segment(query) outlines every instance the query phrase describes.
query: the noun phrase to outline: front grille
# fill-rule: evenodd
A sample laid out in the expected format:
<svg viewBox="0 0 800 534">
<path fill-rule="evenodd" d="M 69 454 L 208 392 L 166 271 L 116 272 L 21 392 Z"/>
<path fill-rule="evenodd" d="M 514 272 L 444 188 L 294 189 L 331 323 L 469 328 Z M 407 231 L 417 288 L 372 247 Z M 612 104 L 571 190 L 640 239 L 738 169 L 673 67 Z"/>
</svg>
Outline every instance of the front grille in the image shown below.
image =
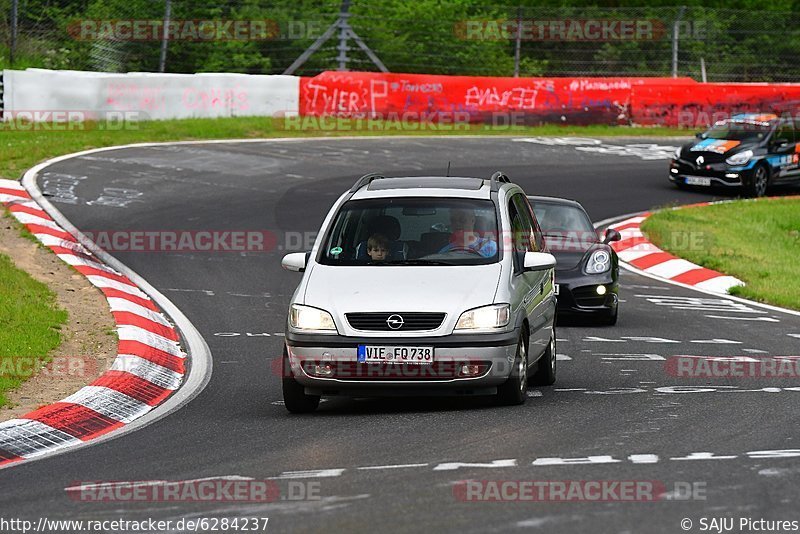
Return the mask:
<svg viewBox="0 0 800 534">
<path fill-rule="evenodd" d="M 603 306 L 605 304 L 607 295 L 598 295 L 596 291 L 596 286 L 590 286 L 586 287 L 576 288 L 572 290 L 573 296 L 578 306 L 587 307 Z"/>
<path fill-rule="evenodd" d="M 371 331 L 417 331 L 434 330 L 440 327 L 444 319 L 446 313 L 422 312 L 365 312 L 363 313 L 349 313 L 345 314 L 347 320 L 351 327 L 358 330 Z M 394 325 L 400 325 L 398 317 L 402 318 L 402 325 L 397 328 L 390 327 L 388 320 L 392 316 Z"/>
</svg>

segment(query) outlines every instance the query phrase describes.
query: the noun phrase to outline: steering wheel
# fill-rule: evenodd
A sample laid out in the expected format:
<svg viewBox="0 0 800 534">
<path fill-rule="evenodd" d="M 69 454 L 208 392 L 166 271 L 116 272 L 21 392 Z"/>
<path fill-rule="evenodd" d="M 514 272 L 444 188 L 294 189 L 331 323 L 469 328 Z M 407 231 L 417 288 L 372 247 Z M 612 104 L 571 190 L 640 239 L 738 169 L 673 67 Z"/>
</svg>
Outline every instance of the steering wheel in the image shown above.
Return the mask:
<svg viewBox="0 0 800 534">
<path fill-rule="evenodd" d="M 450 249 L 449 249 L 445 252 L 467 252 L 483 256 L 483 254 L 479 251 L 473 248 L 469 247 L 455 247 Z"/>
</svg>

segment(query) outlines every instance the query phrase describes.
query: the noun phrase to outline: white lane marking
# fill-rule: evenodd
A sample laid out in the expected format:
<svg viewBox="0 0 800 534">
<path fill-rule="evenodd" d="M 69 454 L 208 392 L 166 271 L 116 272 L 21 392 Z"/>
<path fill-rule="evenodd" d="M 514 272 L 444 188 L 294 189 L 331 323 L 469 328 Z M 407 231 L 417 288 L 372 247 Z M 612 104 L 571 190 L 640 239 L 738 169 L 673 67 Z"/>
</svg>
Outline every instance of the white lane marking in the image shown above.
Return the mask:
<svg viewBox="0 0 800 534">
<path fill-rule="evenodd" d="M 652 453 L 633 453 L 619 459 L 611 455 L 600 455 L 564 458 L 560 457 L 547 457 L 535 458 L 530 464 L 524 463 L 518 465 L 517 460 L 498 460 L 487 463 L 476 463 L 460 462 L 456 465 L 468 467 L 472 466 L 489 469 L 515 467 L 524 468 L 529 466 L 546 467 L 554 466 L 589 465 L 604 465 L 622 463 L 626 460 L 632 464 L 654 464 L 662 461 L 659 455 Z M 666 457 L 666 461 L 730 460 L 744 457 L 751 460 L 768 459 L 783 459 L 800 457 L 800 449 L 777 449 L 769 450 L 748 451 L 740 454 L 719 455 L 711 452 L 691 452 L 683 456 Z M 385 468 L 420 467 L 431 465 L 430 463 L 416 464 L 377 466 L 359 466 L 351 468 L 326 469 L 307 471 L 288 471 L 277 477 L 272 477 L 268 479 L 293 478 L 302 478 L 337 477 L 342 475 L 345 471 L 354 472 L 361 470 L 381 469 Z M 210 480 L 221 478 L 235 480 L 236 475 L 229 477 L 211 477 Z M 238 480 L 253 480 L 246 477 L 239 477 Z M 515 465 L 507 465 L 511 461 Z M 460 480 L 455 483 L 463 482 Z"/>
<path fill-rule="evenodd" d="M 649 464 L 658 463 L 659 459 L 659 456 L 655 454 L 633 454 L 628 456 L 628 460 L 635 464 Z"/>
<path fill-rule="evenodd" d="M 756 309 L 739 302 L 730 299 L 691 297 L 664 295 L 635 294 L 634 296 L 638 298 L 643 298 L 652 303 L 658 306 L 667 306 L 675 309 L 688 310 L 715 311 L 764 314 L 768 312 Z"/>
<path fill-rule="evenodd" d="M 583 338 L 583 342 L 604 342 L 621 343 L 625 343 L 625 340 L 619 339 L 610 339 L 601 337 L 593 336 L 588 336 Z"/>
<path fill-rule="evenodd" d="M 702 460 L 719 460 L 734 459 L 738 457 L 736 455 L 724 456 L 717 456 L 711 452 L 695 452 L 683 457 L 671 457 L 670 460 L 679 461 Z"/>
<path fill-rule="evenodd" d="M 790 333 L 786 335 L 795 338 L 800 338 L 800 334 Z"/>
<path fill-rule="evenodd" d="M 532 465 L 537 466 L 568 465 L 604 464 L 615 463 L 620 463 L 622 460 L 615 459 L 609 455 L 599 455 L 595 456 L 591 456 L 575 458 L 564 458 L 554 457 L 538 458 L 532 462 Z"/>
<path fill-rule="evenodd" d="M 690 343 L 703 344 L 742 344 L 742 342 L 738 341 L 731 340 L 719 338 L 713 338 L 715 339 L 703 340 L 691 340 Z"/>
<path fill-rule="evenodd" d="M 752 353 L 761 353 L 766 354 L 769 352 L 767 351 L 766 351 L 758 349 L 742 349 L 743 352 Z"/>
<path fill-rule="evenodd" d="M 64 487 L 64 491 L 69 492 L 87 491 L 101 489 L 149 487 L 179 484 L 187 484 L 210 481 L 251 481 L 256 479 L 251 477 L 247 477 L 236 475 L 227 475 L 185 480 L 174 480 L 170 481 L 166 480 L 128 481 L 115 481 L 95 483 L 88 483 L 75 486 Z"/>
<path fill-rule="evenodd" d="M 638 370 L 634 369 L 623 369 L 619 371 L 622 372 L 638 372 Z"/>
<path fill-rule="evenodd" d="M 345 472 L 345 468 L 336 468 L 332 469 L 306 470 L 284 472 L 280 475 L 276 477 L 269 477 L 272 479 L 289 479 L 312 478 L 317 478 L 336 477 L 340 476 Z"/>
<path fill-rule="evenodd" d="M 486 463 L 474 463 L 452 462 L 441 463 L 432 469 L 435 471 L 456 470 L 462 468 L 483 468 L 506 467 L 517 467 L 517 459 L 503 459 L 501 460 L 496 460 Z"/>
<path fill-rule="evenodd" d="M 633 341 L 648 343 L 661 343 L 680 344 L 681 341 L 658 337 L 642 336 L 623 336 L 622 339 Z"/>
<path fill-rule="evenodd" d="M 429 463 L 417 463 L 415 464 L 395 464 L 375 466 L 365 466 L 355 468 L 358 470 L 372 470 L 395 469 L 425 467 L 429 465 Z"/>
<path fill-rule="evenodd" d="M 570 361 L 573 359 L 569 356 L 564 354 L 557 354 L 556 356 L 556 360 L 559 361 Z"/>
<path fill-rule="evenodd" d="M 564 392 L 581 391 L 587 391 L 587 389 L 585 388 L 555 388 L 554 391 Z"/>
<path fill-rule="evenodd" d="M 636 353 L 629 354 L 625 353 L 595 353 L 596 356 L 601 356 L 601 360 L 614 361 L 663 361 L 666 359 L 658 354 Z"/>
<path fill-rule="evenodd" d="M 721 316 L 715 315 L 705 314 L 705 317 L 719 319 L 728 320 L 751 321 L 771 322 L 776 323 L 780 322 L 780 320 L 774 318 L 766 317 L 739 317 Z"/>
<path fill-rule="evenodd" d="M 210 290 L 194 289 L 167 288 L 163 291 L 178 292 L 193 292 L 202 293 L 208 296 L 215 296 L 215 292 Z"/>
</svg>

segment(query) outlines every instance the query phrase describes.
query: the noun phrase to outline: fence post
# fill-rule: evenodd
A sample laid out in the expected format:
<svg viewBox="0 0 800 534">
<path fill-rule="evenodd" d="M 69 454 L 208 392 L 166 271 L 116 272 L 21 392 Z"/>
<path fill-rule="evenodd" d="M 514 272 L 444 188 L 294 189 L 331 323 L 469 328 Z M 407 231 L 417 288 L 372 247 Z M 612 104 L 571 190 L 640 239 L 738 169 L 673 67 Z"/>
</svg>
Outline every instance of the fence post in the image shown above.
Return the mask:
<svg viewBox="0 0 800 534">
<path fill-rule="evenodd" d="M 672 52 L 672 77 L 676 78 L 678 74 L 678 51 L 679 43 L 680 23 L 686 7 L 681 5 L 678 14 L 674 22 L 673 29 Z"/>
<path fill-rule="evenodd" d="M 10 65 L 13 69 L 17 42 L 18 20 L 18 0 L 12 0 L 11 7 L 10 22 L 11 26 L 9 54 L 9 59 Z"/>
<path fill-rule="evenodd" d="M 522 22 L 522 8 L 518 6 L 517 13 L 517 27 L 515 47 L 514 74 L 514 78 L 519 77 L 520 58 Z"/>
<path fill-rule="evenodd" d="M 348 45 L 349 29 L 348 17 L 350 16 L 349 12 L 350 0 L 343 0 L 341 6 L 339 17 L 339 43 L 338 48 L 339 54 L 337 58 L 339 63 L 338 68 L 339 71 L 347 71 L 348 69 L 347 65 L 349 60 L 347 52 L 349 49 Z"/>
<path fill-rule="evenodd" d="M 165 0 L 165 7 L 162 37 L 159 64 L 159 72 L 161 73 L 165 72 L 169 33 L 168 28 L 171 17 L 171 0 Z"/>
</svg>

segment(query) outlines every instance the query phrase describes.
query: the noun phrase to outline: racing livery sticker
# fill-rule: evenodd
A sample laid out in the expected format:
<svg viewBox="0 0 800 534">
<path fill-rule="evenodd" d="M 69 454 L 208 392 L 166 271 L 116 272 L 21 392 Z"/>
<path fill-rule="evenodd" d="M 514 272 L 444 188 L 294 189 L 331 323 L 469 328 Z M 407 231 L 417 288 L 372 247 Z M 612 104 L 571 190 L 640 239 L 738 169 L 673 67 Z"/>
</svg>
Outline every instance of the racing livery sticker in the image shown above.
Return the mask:
<svg viewBox="0 0 800 534">
<path fill-rule="evenodd" d="M 690 151 L 702 151 L 713 152 L 719 154 L 723 154 L 738 146 L 741 142 L 737 140 L 709 139 L 705 139 L 691 148 Z"/>
</svg>

